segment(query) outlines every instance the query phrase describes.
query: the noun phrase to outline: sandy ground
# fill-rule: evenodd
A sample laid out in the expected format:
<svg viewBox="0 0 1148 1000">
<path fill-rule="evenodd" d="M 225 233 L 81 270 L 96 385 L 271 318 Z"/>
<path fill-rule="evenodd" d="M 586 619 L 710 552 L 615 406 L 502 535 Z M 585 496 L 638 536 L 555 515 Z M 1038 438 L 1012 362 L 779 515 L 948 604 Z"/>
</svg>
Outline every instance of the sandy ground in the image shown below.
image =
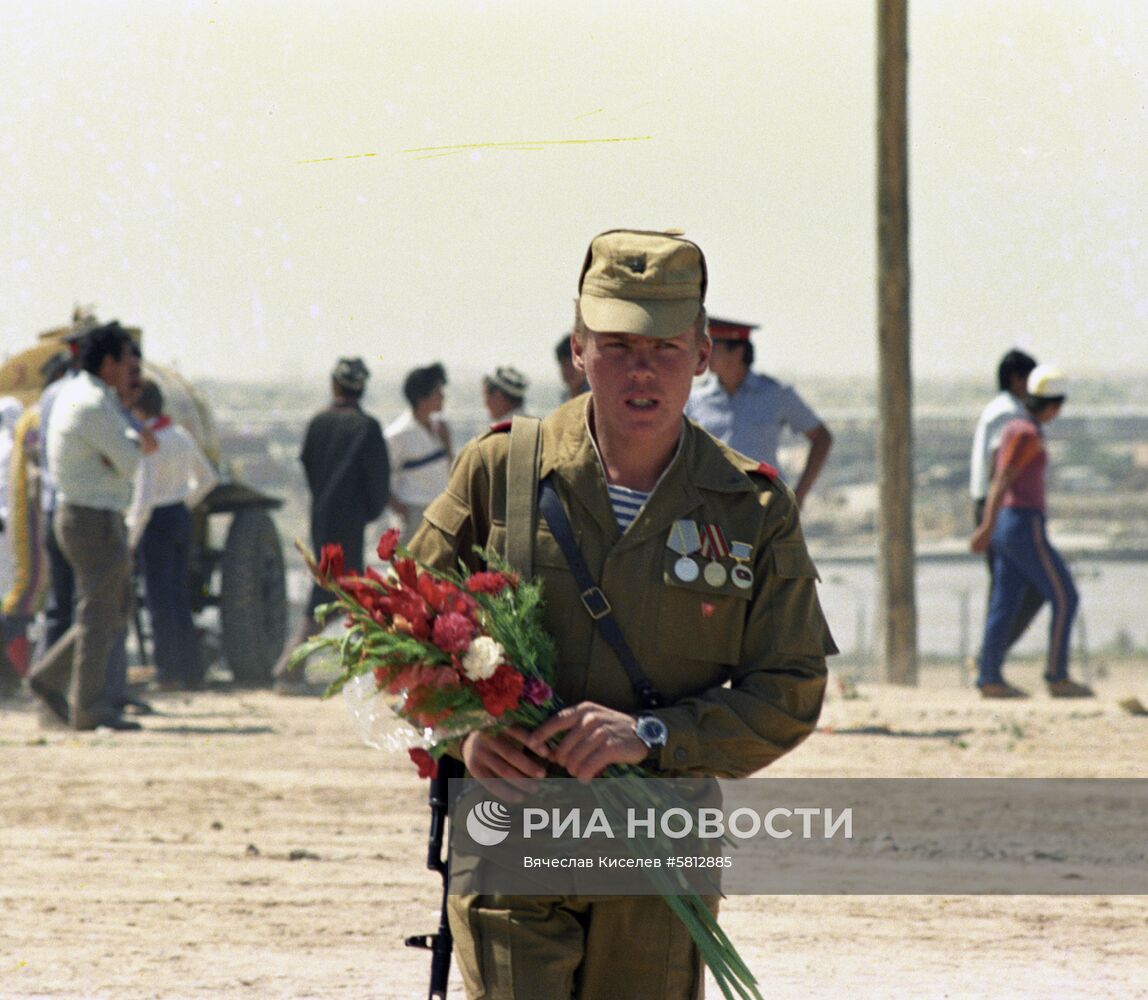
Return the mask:
<svg viewBox="0 0 1148 1000">
<path fill-rule="evenodd" d="M 438 877 L 425 870 L 426 793 L 405 758 L 359 744 L 341 702 L 223 689 L 192 695 L 158 695 L 144 732 L 129 734 L 42 731 L 28 702 L 0 702 L 0 997 L 139 998 L 414 998 L 426 996 L 427 954 L 402 947 L 403 935 L 435 929 Z M 742 896 L 723 903 L 723 924 L 759 977 L 764 997 L 857 998 L 1032 998 L 1148 996 L 1148 899 L 1142 896 Z M 770 771 L 778 777 L 922 776 L 1141 777 L 1145 774 L 1148 722 L 1118 706 L 1129 695 L 1148 703 L 1148 663 L 1100 664 L 1095 702 L 1055 702 L 1041 692 L 1025 703 L 983 702 L 962 685 L 956 668 L 928 669 L 915 690 L 848 681 L 844 668 L 836 671 L 819 732 Z M 1010 669 L 1010 680 L 1037 690 L 1037 666 Z"/>
</svg>

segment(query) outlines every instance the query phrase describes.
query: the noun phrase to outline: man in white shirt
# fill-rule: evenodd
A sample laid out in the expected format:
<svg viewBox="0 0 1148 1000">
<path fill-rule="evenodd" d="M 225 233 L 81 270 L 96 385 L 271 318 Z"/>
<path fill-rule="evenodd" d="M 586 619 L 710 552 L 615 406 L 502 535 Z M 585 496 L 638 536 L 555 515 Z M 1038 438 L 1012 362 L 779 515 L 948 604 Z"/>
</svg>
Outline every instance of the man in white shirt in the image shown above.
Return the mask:
<svg viewBox="0 0 1148 1000">
<path fill-rule="evenodd" d="M 56 538 L 75 575 L 77 598 L 75 621 L 29 670 L 29 689 L 40 699 L 44 722 L 70 724 L 74 729 L 85 730 L 106 726 L 117 729 L 138 729 L 138 723 L 123 719 L 106 698 L 106 672 L 109 653 L 128 616 L 130 564 L 123 514 L 131 499 L 132 481 L 141 456 L 155 451 L 156 442 L 149 431 L 133 431 L 117 399 L 130 377 L 132 358 L 130 335 L 115 321 L 88 332 L 79 349 L 81 370 L 63 386 L 55 400 L 49 429 L 48 458 L 57 491 Z"/>
</svg>

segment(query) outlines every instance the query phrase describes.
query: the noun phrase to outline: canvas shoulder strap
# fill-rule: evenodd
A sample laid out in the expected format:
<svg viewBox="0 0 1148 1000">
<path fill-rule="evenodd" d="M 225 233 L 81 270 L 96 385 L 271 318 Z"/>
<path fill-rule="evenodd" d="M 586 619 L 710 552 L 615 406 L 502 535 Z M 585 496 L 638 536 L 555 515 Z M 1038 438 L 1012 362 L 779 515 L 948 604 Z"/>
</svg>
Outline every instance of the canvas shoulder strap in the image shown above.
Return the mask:
<svg viewBox="0 0 1148 1000">
<path fill-rule="evenodd" d="M 613 614 L 609 600 L 595 582 L 577 544 L 571 524 L 551 479 L 548 475 L 539 485 L 538 506 L 563 554 L 581 592 L 582 603 L 603 637 L 614 652 L 628 677 L 639 704 L 646 709 L 665 707 L 665 699 L 646 676 Z"/>
<path fill-rule="evenodd" d="M 537 517 L 537 489 L 541 452 L 541 419 L 517 414 L 512 419 L 509 437 L 509 449 L 507 469 L 506 549 L 504 556 L 509 565 L 527 579 L 533 576 L 534 541 Z"/>
</svg>

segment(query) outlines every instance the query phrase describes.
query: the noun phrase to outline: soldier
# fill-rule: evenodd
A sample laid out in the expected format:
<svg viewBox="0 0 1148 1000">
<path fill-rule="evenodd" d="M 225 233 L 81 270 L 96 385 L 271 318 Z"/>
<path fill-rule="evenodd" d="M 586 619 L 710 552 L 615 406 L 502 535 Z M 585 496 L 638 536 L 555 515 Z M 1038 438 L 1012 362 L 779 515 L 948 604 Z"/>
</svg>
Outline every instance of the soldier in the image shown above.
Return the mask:
<svg viewBox="0 0 1148 1000">
<path fill-rule="evenodd" d="M 648 680 L 664 699 L 665 708 L 644 708 L 635 685 L 581 603 L 579 586 L 545 525 L 535 530 L 533 571 L 544 583 L 546 624 L 559 647 L 557 690 L 567 706 L 536 730 L 469 734 L 459 748 L 467 768 L 478 780 L 542 778 L 541 757 L 562 774 L 588 781 L 612 763 L 648 764 L 664 775 L 747 776 L 792 749 L 812 731 L 819 713 L 826 678 L 825 655 L 836 651 L 815 594 L 815 570 L 805 547 L 793 494 L 768 470 L 729 449 L 682 418 L 692 379 L 705 368 L 711 345 L 704 328 L 705 261 L 699 247 L 675 234 L 615 230 L 593 239 L 582 273 L 573 342 L 573 359 L 591 390 L 566 402 L 542 422 L 538 474 L 550 480 L 580 544 L 581 553 Z M 451 897 L 451 924 L 468 996 L 615 998 L 621 982 L 632 1000 L 700 997 L 703 971 L 689 933 L 659 896 L 597 898 L 458 895 Z M 447 491 L 429 506 L 411 547 L 417 558 L 444 569 L 463 561 L 477 568 L 474 545 L 500 550 L 522 522 L 507 523 L 509 434 L 496 429 L 467 445 L 456 462 Z"/>
</svg>

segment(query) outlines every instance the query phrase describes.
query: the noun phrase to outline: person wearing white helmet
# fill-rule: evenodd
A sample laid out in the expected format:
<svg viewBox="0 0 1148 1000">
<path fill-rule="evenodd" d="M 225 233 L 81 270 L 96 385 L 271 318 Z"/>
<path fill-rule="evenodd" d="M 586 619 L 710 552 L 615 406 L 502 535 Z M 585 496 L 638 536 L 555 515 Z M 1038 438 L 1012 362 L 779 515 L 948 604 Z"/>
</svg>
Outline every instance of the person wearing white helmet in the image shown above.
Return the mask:
<svg viewBox="0 0 1148 1000">
<path fill-rule="evenodd" d="M 1002 432 L 981 523 L 974 532 L 969 546 L 979 554 L 992 546 L 994 564 L 993 581 L 979 661 L 978 687 L 985 698 L 1025 698 L 1027 693 L 1005 681 L 1002 672 L 1009 636 L 1027 586 L 1035 587 L 1052 608 L 1048 656 L 1044 677 L 1052 697 L 1092 697 L 1091 689 L 1067 677 L 1071 630 L 1078 603 L 1078 594 L 1067 565 L 1048 539 L 1045 520 L 1045 476 L 1048 460 L 1042 428 L 1059 414 L 1067 394 L 1067 381 L 1060 369 L 1044 364 L 1036 366 L 1027 377 L 1026 414 L 1008 423 Z"/>
</svg>

